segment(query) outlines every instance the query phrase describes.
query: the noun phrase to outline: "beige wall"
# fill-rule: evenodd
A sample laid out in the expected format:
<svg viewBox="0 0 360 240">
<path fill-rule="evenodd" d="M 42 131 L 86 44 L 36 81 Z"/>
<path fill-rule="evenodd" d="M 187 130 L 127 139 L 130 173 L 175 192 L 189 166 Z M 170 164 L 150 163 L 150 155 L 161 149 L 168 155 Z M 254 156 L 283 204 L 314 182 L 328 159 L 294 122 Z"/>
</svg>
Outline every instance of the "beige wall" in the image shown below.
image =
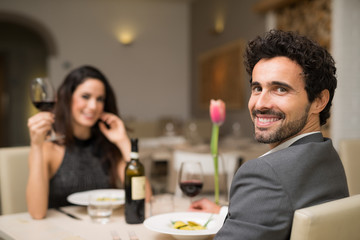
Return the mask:
<svg viewBox="0 0 360 240">
<path fill-rule="evenodd" d="M 356 0 L 350 0 L 346 1 L 340 0 L 332 0 L 333 4 L 333 25 L 332 40 L 333 40 L 332 49 L 337 68 L 338 85 L 333 102 L 333 106 L 331 128 L 331 132 L 334 145 L 338 148 L 340 139 L 356 138 L 360 138 L 360 88 L 360 30 L 359 26 L 360 18 L 360 1 Z"/>
<path fill-rule="evenodd" d="M 257 14 L 252 9 L 253 5 L 257 0 L 197 0 L 193 2 L 191 10 L 191 52 L 192 56 L 191 67 L 191 97 L 192 103 L 191 112 L 193 116 L 200 117 L 208 117 L 208 110 L 200 108 L 197 103 L 199 95 L 199 89 L 198 82 L 199 74 L 197 65 L 199 56 L 205 52 L 210 51 L 234 41 L 240 39 L 247 41 L 264 32 L 265 30 L 265 17 Z M 243 95 L 243 98 L 245 103 L 243 108 L 238 110 L 227 110 L 227 120 L 222 127 L 221 133 L 226 133 L 230 132 L 234 122 L 239 122 L 241 127 L 242 135 L 251 137 L 253 133 L 252 125 L 247 108 L 247 103 L 249 96 L 249 91 L 248 76 L 244 72 L 244 91 L 242 94 L 238 88 L 238 92 Z M 216 16 L 223 16 L 225 24 L 223 33 L 216 35 L 212 33 Z"/>
<path fill-rule="evenodd" d="M 59 1 L 37 0 L 26 1 L 20 0 L 2 0 L 0 4 L 0 12 L 9 14 L 15 13 L 40 23 L 48 29 L 54 38 L 58 53 L 48 59 L 49 75 L 58 86 L 70 69 L 68 65 L 72 68 L 85 64 L 91 64 L 101 69 L 109 79 L 115 90 L 120 110 L 123 116 L 141 119 L 157 119 L 165 114 L 181 118 L 187 118 L 189 114 L 189 12 L 189 4 L 183 1 L 145 0 L 85 0 Z M 136 39 L 132 46 L 125 47 L 117 41 L 116 34 L 127 27 L 135 32 Z"/>
<path fill-rule="evenodd" d="M 252 12 L 251 8 L 256 0 L 225 0 L 221 1 L 209 0 L 196 0 L 192 1 L 178 0 L 105 0 L 101 1 L 91 0 L 55 1 L 39 0 L 25 1 L 2 0 L 0 6 L 1 16 L 14 14 L 29 20 L 30 25 L 39 24 L 41 28 L 47 30 L 45 37 L 50 37 L 54 40 L 52 54 L 47 60 L 48 73 L 57 86 L 72 68 L 85 64 L 91 64 L 101 69 L 109 79 L 117 94 L 118 105 L 123 117 L 141 120 L 154 120 L 165 116 L 176 117 L 185 120 L 189 118 L 209 118 L 207 110 L 199 109 L 196 104 L 197 80 L 197 69 L 196 62 L 199 54 L 237 39 L 247 40 L 264 31 L 264 18 Z M 244 135 L 248 136 L 252 134 L 251 125 L 246 107 L 244 109 L 233 111 L 228 111 L 227 121 L 223 127 L 222 133 L 229 132 L 233 122 L 238 121 L 244 131 Z M 127 28 L 133 29 L 136 37 L 135 41 L 131 46 L 125 47 L 116 40 L 116 33 Z M 214 17 L 218 12 L 225 11 L 225 30 L 223 34 L 216 36 L 212 35 L 210 31 L 214 23 Z M 245 92 L 244 97 L 246 102 L 249 94 Z M 24 126 L 27 119 L 22 119 Z"/>
</svg>

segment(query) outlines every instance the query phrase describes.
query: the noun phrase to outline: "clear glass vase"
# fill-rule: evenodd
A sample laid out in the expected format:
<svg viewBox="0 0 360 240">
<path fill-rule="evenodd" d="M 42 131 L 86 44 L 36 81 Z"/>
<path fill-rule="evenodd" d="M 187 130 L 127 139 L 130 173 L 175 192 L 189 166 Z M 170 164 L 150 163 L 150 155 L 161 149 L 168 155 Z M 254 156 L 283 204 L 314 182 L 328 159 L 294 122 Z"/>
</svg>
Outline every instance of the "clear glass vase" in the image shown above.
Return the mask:
<svg viewBox="0 0 360 240">
<path fill-rule="evenodd" d="M 229 193 L 229 177 L 228 168 L 227 164 L 226 159 L 221 153 L 218 157 L 218 170 L 219 192 L 219 205 L 223 205 L 228 203 Z M 206 197 L 213 201 L 215 201 L 215 175 L 214 160 L 210 153 L 209 155 L 209 159 L 204 176 L 204 183 L 202 193 L 201 195 Z"/>
</svg>

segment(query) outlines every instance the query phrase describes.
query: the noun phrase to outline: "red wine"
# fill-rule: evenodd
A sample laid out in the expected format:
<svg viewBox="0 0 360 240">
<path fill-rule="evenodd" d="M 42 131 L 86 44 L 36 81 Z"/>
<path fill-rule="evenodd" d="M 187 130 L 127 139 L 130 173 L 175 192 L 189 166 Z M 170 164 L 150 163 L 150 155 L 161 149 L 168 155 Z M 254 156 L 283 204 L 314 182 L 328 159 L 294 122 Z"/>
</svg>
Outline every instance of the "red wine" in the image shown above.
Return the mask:
<svg viewBox="0 0 360 240">
<path fill-rule="evenodd" d="M 180 182 L 180 187 L 181 189 L 187 196 L 192 197 L 196 196 L 201 190 L 203 186 L 203 183 L 198 181 L 182 181 L 184 182 Z"/>
<path fill-rule="evenodd" d="M 145 218 L 145 170 L 143 164 L 139 161 L 138 148 L 138 139 L 131 139 L 131 160 L 127 164 L 125 170 L 125 219 L 128 224 L 133 224 L 142 223 Z"/>
<path fill-rule="evenodd" d="M 51 112 L 53 110 L 55 103 L 55 101 L 35 101 L 37 102 L 33 102 L 34 106 L 41 111 L 46 111 Z"/>
</svg>

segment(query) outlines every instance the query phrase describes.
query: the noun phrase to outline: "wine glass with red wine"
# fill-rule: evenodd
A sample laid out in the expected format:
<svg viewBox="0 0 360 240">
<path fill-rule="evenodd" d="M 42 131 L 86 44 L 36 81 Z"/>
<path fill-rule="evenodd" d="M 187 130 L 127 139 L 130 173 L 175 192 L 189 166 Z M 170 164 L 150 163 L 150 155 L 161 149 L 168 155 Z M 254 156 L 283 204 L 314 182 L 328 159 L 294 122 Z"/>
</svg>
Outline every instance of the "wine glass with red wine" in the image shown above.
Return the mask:
<svg viewBox="0 0 360 240">
<path fill-rule="evenodd" d="M 51 82 L 48 78 L 35 78 L 31 83 L 31 89 L 30 93 L 31 97 L 31 100 L 34 106 L 41 111 L 46 111 L 50 112 L 53 111 L 54 106 L 55 106 L 56 94 L 55 90 Z M 52 127 L 50 133 L 50 137 L 46 140 L 49 141 L 55 141 L 59 139 L 60 138 L 56 136 L 55 132 Z"/>
<path fill-rule="evenodd" d="M 180 188 L 184 194 L 192 199 L 194 197 L 200 193 L 202 189 L 204 179 L 202 167 L 200 162 L 182 162 L 181 165 L 179 174 L 179 178 L 178 180 Z"/>
</svg>

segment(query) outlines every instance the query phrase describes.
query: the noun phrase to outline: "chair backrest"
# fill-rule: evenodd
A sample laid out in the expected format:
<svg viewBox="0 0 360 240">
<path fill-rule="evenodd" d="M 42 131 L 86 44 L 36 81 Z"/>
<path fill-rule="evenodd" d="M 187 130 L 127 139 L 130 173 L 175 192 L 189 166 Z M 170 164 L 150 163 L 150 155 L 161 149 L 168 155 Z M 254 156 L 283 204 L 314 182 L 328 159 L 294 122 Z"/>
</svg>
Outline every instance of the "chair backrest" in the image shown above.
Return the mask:
<svg viewBox="0 0 360 240">
<path fill-rule="evenodd" d="M 129 129 L 128 133 L 129 137 L 146 138 L 150 138 L 159 136 L 161 132 L 160 125 L 161 124 L 157 121 L 130 121 L 126 122 L 126 125 Z"/>
<path fill-rule="evenodd" d="M 339 141 L 339 154 L 343 164 L 345 170 L 350 196 L 358 194 L 360 194 L 360 139 L 344 139 Z"/>
<path fill-rule="evenodd" d="M 359 223 L 360 219 L 360 195 L 355 195 L 353 196 L 333 201 L 310 207 L 301 209 L 295 211 L 291 235 L 291 240 L 338 240 L 342 239 L 351 240 L 358 240 L 360 237 L 360 227 Z"/>
<path fill-rule="evenodd" d="M 0 148 L 0 198 L 1 214 L 8 214 L 27 211 L 26 198 L 26 187 L 28 175 L 28 155 L 30 147 L 27 146 L 23 147 L 18 147 Z"/>
</svg>

